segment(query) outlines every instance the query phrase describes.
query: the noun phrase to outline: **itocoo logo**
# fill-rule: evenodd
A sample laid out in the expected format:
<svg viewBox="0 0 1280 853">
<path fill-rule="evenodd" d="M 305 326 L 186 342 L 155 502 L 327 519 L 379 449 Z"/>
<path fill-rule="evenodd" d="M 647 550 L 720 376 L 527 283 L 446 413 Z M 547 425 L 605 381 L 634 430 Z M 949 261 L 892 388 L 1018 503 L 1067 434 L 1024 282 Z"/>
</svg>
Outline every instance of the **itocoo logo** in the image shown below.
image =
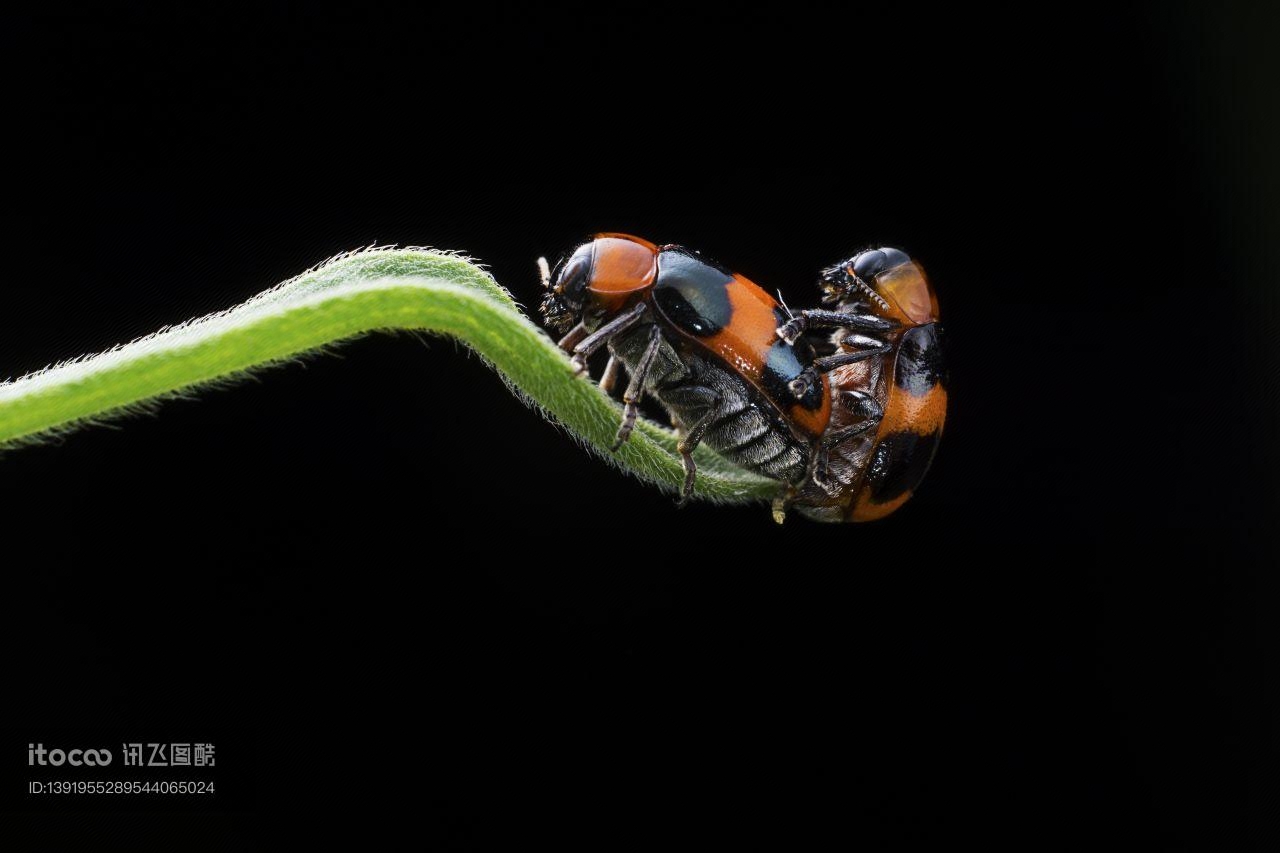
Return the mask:
<svg viewBox="0 0 1280 853">
<path fill-rule="evenodd" d="M 61 766 L 65 764 L 73 766 L 102 766 L 109 765 L 113 758 L 112 753 L 106 749 L 73 749 L 66 751 L 59 749 L 46 750 L 42 743 L 38 744 L 29 744 L 29 766 Z"/>
</svg>

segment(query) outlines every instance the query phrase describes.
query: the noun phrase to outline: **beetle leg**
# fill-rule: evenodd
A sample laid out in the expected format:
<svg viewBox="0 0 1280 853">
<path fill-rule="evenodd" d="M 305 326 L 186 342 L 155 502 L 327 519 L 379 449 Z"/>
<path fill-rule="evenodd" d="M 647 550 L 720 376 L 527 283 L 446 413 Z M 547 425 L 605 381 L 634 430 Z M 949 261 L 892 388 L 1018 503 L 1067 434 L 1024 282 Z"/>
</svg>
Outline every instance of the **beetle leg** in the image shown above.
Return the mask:
<svg viewBox="0 0 1280 853">
<path fill-rule="evenodd" d="M 848 439 L 866 432 L 878 426 L 883 416 L 883 410 L 870 393 L 854 390 L 847 390 L 842 392 L 839 399 L 842 406 L 853 414 L 862 418 L 857 423 L 828 432 L 822 436 L 815 451 L 815 458 L 812 476 L 814 481 L 821 485 L 825 483 L 829 465 L 830 450 Z"/>
<path fill-rule="evenodd" d="M 683 431 L 676 448 L 681 455 L 685 476 L 682 491 L 677 506 L 682 507 L 687 504 L 693 494 L 697 469 L 692 454 L 702 440 L 708 428 L 718 414 L 722 395 L 717 391 L 709 408 L 687 431 Z"/>
<path fill-rule="evenodd" d="M 814 451 L 812 469 L 810 473 L 811 480 L 825 490 L 829 490 L 826 481 L 829 464 L 829 456 L 831 445 L 824 440 L 820 440 Z"/>
<path fill-rule="evenodd" d="M 798 312 L 786 323 L 776 329 L 776 335 L 788 344 L 794 344 L 800 335 L 810 330 L 821 329 L 850 328 L 863 331 L 880 332 L 887 331 L 898 326 L 897 322 L 870 314 L 852 313 L 822 310 L 803 310 Z"/>
<path fill-rule="evenodd" d="M 600 389 L 612 397 L 621 368 L 621 364 L 617 357 L 611 354 L 598 384 Z"/>
<path fill-rule="evenodd" d="M 862 334 L 856 332 L 840 339 L 839 346 L 843 350 L 871 349 L 888 346 L 885 341 L 878 338 Z"/>
<path fill-rule="evenodd" d="M 567 352 L 571 352 L 574 348 L 588 333 L 583 323 L 578 323 L 563 337 L 558 341 L 557 346 L 561 349 Z"/>
<path fill-rule="evenodd" d="M 775 497 L 772 502 L 772 516 L 775 523 L 780 525 L 784 523 L 791 501 L 790 495 L 783 493 Z"/>
<path fill-rule="evenodd" d="M 819 381 L 816 369 L 811 365 L 803 370 L 799 376 L 788 383 L 788 388 L 796 399 L 803 399 L 806 395 L 811 387 Z"/>
<path fill-rule="evenodd" d="M 803 399 L 811 387 L 818 383 L 818 374 L 825 374 L 838 367 L 867 359 L 890 351 L 892 346 L 866 336 L 855 334 L 842 339 L 841 346 L 858 346 L 862 348 L 849 352 L 842 352 L 829 356 L 817 358 L 794 379 L 788 383 L 788 388 L 796 399 Z"/>
<path fill-rule="evenodd" d="M 846 410 L 867 420 L 877 422 L 883 417 L 883 409 L 871 394 L 863 391 L 853 390 L 843 390 L 839 399 Z"/>
<path fill-rule="evenodd" d="M 886 353 L 892 349 L 891 345 L 878 342 L 860 335 L 856 335 L 845 339 L 841 345 L 847 345 L 852 341 L 858 343 L 868 342 L 873 345 L 850 352 L 844 352 L 815 359 L 813 363 L 814 369 L 820 373 L 826 373 L 840 366 L 854 363 Z"/>
<path fill-rule="evenodd" d="M 573 348 L 572 363 L 578 373 L 584 372 L 587 368 L 586 359 L 603 346 L 613 337 L 632 326 L 642 317 L 646 310 L 646 303 L 640 302 L 631 309 L 621 314 L 591 333 L 580 339 Z"/>
<path fill-rule="evenodd" d="M 878 419 L 869 419 L 859 423 L 833 431 L 824 435 L 821 440 L 824 449 L 829 449 L 849 438 L 867 431 L 878 424 Z"/>
<path fill-rule="evenodd" d="M 643 397 L 646 377 L 655 359 L 662 342 L 661 329 L 655 325 L 650 328 L 650 341 L 644 353 L 639 361 L 623 396 L 624 406 L 624 415 L 611 450 L 616 452 L 628 439 L 634 427 L 638 414 L 638 404 Z"/>
</svg>

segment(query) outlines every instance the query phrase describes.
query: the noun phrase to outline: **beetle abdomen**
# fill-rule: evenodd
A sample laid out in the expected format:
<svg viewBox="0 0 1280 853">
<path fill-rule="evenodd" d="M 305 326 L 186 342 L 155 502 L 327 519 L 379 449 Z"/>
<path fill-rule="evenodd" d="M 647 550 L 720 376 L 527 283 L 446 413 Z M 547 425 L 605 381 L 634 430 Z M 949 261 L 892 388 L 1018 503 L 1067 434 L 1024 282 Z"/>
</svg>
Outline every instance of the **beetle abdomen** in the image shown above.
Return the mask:
<svg viewBox="0 0 1280 853">
<path fill-rule="evenodd" d="M 715 362 L 695 354 L 685 354 L 684 361 L 690 375 L 681 381 L 661 383 L 653 389 L 654 396 L 686 427 L 705 417 L 709 419 L 703 441 L 733 463 L 761 475 L 787 482 L 798 482 L 806 473 L 809 447 L 798 439 L 770 402 L 762 398 L 758 390 Z"/>
<path fill-rule="evenodd" d="M 787 482 L 798 482 L 806 473 L 809 448 L 797 438 L 769 401 L 751 384 L 711 359 L 689 350 L 678 351 L 665 341 L 646 381 L 646 390 L 686 429 L 707 417 L 707 427 L 702 441 L 736 464 L 761 475 Z M 610 344 L 611 351 L 629 371 L 635 368 L 649 335 L 648 325 L 620 336 Z"/>
</svg>

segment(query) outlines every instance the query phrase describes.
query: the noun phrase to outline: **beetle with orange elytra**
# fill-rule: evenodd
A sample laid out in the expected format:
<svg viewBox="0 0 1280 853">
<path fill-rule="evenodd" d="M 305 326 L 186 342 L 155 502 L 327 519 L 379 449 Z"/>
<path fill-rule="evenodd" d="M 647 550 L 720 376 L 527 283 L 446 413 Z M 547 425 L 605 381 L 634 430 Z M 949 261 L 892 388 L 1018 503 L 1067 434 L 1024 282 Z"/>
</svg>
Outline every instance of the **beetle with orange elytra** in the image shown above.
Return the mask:
<svg viewBox="0 0 1280 853">
<path fill-rule="evenodd" d="M 884 247 L 865 251 L 824 271 L 820 282 L 826 302 L 835 304 L 835 310 L 802 310 L 776 331 L 787 342 L 826 329 L 838 353 L 819 360 L 835 393 L 856 394 L 863 408 L 836 409 L 823 446 L 819 450 L 812 477 L 787 496 L 805 516 L 824 521 L 875 521 L 892 513 L 909 499 L 929 469 L 941 437 L 947 409 L 946 370 L 937 297 L 920 264 L 899 249 Z M 865 334 L 867 317 L 891 322 L 892 328 L 873 339 Z M 797 382 L 794 391 L 801 394 L 816 377 L 812 372 Z M 863 355 L 876 346 L 884 347 L 882 358 L 868 359 Z"/>
<path fill-rule="evenodd" d="M 628 438 L 638 415 L 638 402 L 648 392 L 667 410 L 682 435 L 678 447 L 686 472 L 681 503 L 691 495 L 697 471 L 691 453 L 702 440 L 735 464 L 781 482 L 774 516 L 780 520 L 788 505 L 830 521 L 833 481 L 824 479 L 828 469 L 845 473 L 843 449 L 882 420 L 884 401 L 853 382 L 832 383 L 826 374 L 894 352 L 894 345 L 871 336 L 901 329 L 901 319 L 882 312 L 855 310 L 793 314 L 753 282 L 680 245 L 658 245 L 630 235 L 600 234 L 577 250 L 553 272 L 542 262 L 546 294 L 541 307 L 548 324 L 566 333 L 560 343 L 580 371 L 586 371 L 586 358 L 605 346 L 611 354 L 600 385 L 611 392 L 621 367 L 632 377 L 623 395 L 624 413 L 614 449 Z M 835 354 L 819 358 L 806 330 L 825 326 L 848 331 Z M 849 493 L 853 485 L 845 476 L 835 490 Z M 839 314 L 840 327 L 831 326 L 828 315 Z"/>
</svg>

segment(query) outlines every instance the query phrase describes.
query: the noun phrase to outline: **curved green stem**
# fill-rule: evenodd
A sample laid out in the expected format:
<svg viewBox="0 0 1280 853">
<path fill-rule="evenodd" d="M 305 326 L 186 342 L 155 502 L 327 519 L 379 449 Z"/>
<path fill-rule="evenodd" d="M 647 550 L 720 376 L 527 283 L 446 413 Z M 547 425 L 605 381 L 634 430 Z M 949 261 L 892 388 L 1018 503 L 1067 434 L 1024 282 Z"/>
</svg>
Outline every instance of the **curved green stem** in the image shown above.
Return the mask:
<svg viewBox="0 0 1280 853">
<path fill-rule="evenodd" d="M 675 492 L 683 479 L 674 432 L 642 420 L 631 440 L 616 453 L 609 453 L 621 408 L 591 381 L 575 375 L 564 353 L 521 312 L 509 294 L 478 266 L 451 254 L 415 249 L 368 250 L 342 256 L 229 310 L 160 332 L 107 352 L 54 367 L 0 386 L 0 446 L 18 444 L 126 412 L 196 386 L 207 386 L 367 332 L 378 330 L 420 330 L 454 336 L 481 354 L 520 397 L 566 427 L 584 446 L 640 478 Z M 766 500 L 776 492 L 776 483 L 741 470 L 705 448 L 699 448 L 697 496 L 714 501 L 739 502 Z"/>
</svg>

